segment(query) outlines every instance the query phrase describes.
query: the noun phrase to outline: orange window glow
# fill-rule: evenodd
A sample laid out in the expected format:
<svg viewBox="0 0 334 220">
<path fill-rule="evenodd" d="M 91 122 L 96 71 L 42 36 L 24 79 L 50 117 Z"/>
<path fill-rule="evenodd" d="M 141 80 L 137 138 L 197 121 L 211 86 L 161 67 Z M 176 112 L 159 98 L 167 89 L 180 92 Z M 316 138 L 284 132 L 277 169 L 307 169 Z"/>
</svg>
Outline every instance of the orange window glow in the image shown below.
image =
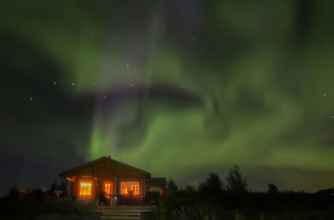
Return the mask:
<svg viewBox="0 0 334 220">
<path fill-rule="evenodd" d="M 104 191 L 107 198 L 110 198 L 113 190 L 113 186 L 112 183 L 108 182 L 107 182 L 105 183 L 104 184 Z"/>
<path fill-rule="evenodd" d="M 140 187 L 140 183 L 137 181 L 124 181 L 122 182 L 121 183 L 121 195 L 126 196 L 139 196 L 141 194 Z"/>
<path fill-rule="evenodd" d="M 79 192 L 79 196 L 84 197 L 90 197 L 92 194 L 92 182 L 85 181 L 81 181 L 80 184 Z"/>
</svg>

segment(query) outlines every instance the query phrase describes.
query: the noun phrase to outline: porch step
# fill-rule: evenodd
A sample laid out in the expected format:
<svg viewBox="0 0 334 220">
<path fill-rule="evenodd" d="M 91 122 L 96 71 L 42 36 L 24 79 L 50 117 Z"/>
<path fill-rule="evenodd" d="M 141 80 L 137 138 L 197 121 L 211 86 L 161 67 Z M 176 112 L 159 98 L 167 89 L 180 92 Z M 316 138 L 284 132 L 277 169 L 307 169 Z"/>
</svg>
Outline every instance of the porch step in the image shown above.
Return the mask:
<svg viewBox="0 0 334 220">
<path fill-rule="evenodd" d="M 146 216 L 154 213 L 156 207 L 152 206 L 133 206 L 127 205 L 129 206 L 121 205 L 123 206 L 107 207 L 100 207 L 96 210 L 100 215 L 100 219 L 105 220 L 145 220 L 144 216 Z"/>
</svg>

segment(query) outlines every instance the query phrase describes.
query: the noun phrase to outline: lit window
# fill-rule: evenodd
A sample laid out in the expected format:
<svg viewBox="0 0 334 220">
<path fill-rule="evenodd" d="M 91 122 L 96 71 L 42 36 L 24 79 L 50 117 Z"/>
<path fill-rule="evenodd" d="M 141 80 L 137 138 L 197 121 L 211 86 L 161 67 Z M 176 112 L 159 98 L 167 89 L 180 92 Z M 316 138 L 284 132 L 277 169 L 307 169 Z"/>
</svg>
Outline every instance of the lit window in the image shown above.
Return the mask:
<svg viewBox="0 0 334 220">
<path fill-rule="evenodd" d="M 121 183 L 121 195 L 126 196 L 139 196 L 141 194 L 140 189 L 140 183 L 137 181 L 124 181 L 122 182 Z"/>
<path fill-rule="evenodd" d="M 113 187 L 112 183 L 108 182 L 107 182 L 105 183 L 104 184 L 104 189 L 105 195 L 107 198 L 111 198 L 112 193 L 113 189 Z"/>
<path fill-rule="evenodd" d="M 79 196 L 82 197 L 88 197 L 92 196 L 92 184 L 91 182 L 83 181 L 79 183 L 81 184 L 80 185 Z"/>
</svg>

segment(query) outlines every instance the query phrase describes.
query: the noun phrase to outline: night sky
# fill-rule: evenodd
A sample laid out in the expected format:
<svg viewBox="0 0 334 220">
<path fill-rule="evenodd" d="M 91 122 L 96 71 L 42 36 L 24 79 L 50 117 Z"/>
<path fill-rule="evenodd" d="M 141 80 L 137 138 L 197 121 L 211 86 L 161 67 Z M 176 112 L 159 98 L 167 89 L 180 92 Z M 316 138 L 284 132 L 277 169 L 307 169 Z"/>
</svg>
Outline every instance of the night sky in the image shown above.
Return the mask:
<svg viewBox="0 0 334 220">
<path fill-rule="evenodd" d="M 28 187 L 49 186 L 60 172 L 75 165 L 106 155 L 150 171 L 153 175 L 174 178 L 178 184 L 193 184 L 211 172 L 223 174 L 235 164 L 239 164 L 253 190 L 265 190 L 266 184 L 274 183 L 281 189 L 294 189 L 310 191 L 334 186 L 334 35 L 332 10 L 334 2 L 330 0 L 287 0 L 273 1 L 255 0 L 246 2 L 241 0 L 179 0 L 141 1 L 111 0 L 107 1 L 35 0 L 13 0 L 0 2 L 0 170 L 1 174 L 0 193 L 7 192 L 11 186 Z"/>
</svg>

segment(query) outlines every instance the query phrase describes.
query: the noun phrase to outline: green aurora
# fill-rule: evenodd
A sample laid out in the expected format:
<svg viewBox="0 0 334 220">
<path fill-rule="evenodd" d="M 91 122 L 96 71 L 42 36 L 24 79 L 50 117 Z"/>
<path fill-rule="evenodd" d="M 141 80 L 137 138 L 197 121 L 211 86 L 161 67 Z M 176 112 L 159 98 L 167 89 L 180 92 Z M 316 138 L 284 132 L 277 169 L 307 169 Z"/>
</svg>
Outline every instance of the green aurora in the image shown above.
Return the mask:
<svg viewBox="0 0 334 220">
<path fill-rule="evenodd" d="M 73 1 L 48 2 L 35 0 L 14 5 L 10 4 L 1 10 L 1 29 L 3 33 L 8 31 L 31 41 L 33 46 L 45 49 L 65 72 L 58 81 L 64 94 L 77 98 L 94 93 L 97 100 L 91 111 L 73 123 L 62 122 L 46 131 L 45 137 L 51 137 L 55 131 L 75 146 L 77 157 L 89 160 L 108 155 L 150 171 L 155 175 L 171 177 L 181 184 L 192 184 L 211 171 L 222 173 L 237 163 L 246 175 L 253 189 L 261 189 L 271 181 L 284 189 L 299 189 L 312 190 L 333 186 L 334 159 L 334 87 L 333 40 L 334 32 L 330 26 L 333 16 L 330 8 L 334 4 L 330 1 L 303 1 L 294 1 L 286 0 L 274 2 L 256 0 L 246 4 L 241 1 L 186 1 L 182 4 L 177 1 L 146 1 L 139 3 L 130 3 L 126 1 L 101 1 L 78 4 Z M 110 108 L 104 104 L 110 96 L 99 95 L 112 93 L 117 88 L 148 88 L 158 84 L 170 85 L 175 88 L 181 88 L 199 98 L 200 102 L 188 105 L 178 96 L 155 98 L 150 97 L 130 98 Z"/>
</svg>

